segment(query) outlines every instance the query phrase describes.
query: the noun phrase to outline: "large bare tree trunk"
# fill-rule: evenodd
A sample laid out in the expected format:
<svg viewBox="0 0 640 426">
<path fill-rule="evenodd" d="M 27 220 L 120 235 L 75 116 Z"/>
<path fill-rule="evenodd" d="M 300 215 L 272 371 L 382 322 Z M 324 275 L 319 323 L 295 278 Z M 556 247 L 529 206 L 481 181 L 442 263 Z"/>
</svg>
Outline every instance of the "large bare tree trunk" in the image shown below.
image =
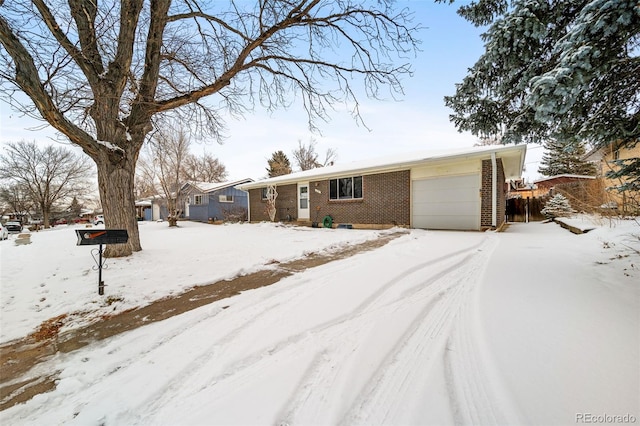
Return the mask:
<svg viewBox="0 0 640 426">
<path fill-rule="evenodd" d="M 123 228 L 127 230 L 129 235 L 129 244 L 107 245 L 105 253 L 106 257 L 118 257 L 127 256 L 142 249 L 139 238 L 139 233 L 135 210 L 134 184 L 136 156 L 125 155 L 124 157 L 109 155 L 101 153 L 102 161 L 96 161 L 98 173 L 98 181 L 100 196 L 102 202 L 106 228 Z M 120 159 L 114 163 L 114 159 Z"/>
<path fill-rule="evenodd" d="M 42 214 L 42 225 L 45 229 L 50 228 L 50 214 L 49 210 L 45 207 L 44 203 L 41 203 L 40 206 Z"/>
</svg>

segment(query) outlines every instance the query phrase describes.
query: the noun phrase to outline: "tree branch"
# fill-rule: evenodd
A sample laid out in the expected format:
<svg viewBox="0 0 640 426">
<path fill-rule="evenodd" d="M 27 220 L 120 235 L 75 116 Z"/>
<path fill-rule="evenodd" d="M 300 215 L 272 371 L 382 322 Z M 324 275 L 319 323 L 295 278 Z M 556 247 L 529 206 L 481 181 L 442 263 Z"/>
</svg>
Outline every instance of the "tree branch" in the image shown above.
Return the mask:
<svg viewBox="0 0 640 426">
<path fill-rule="evenodd" d="M 0 16 L 0 41 L 13 60 L 16 68 L 15 82 L 31 99 L 43 118 L 49 122 L 52 126 L 66 135 L 73 142 L 81 146 L 86 153 L 93 157 L 97 156 L 97 149 L 94 139 L 88 134 L 65 118 L 54 103 L 40 82 L 37 69 L 31 57 L 9 26 L 4 17 Z"/>
<path fill-rule="evenodd" d="M 40 13 L 44 22 L 51 33 L 79 67 L 87 78 L 90 84 L 97 84 L 99 71 L 97 72 L 92 62 L 87 59 L 83 52 L 77 49 L 75 45 L 71 42 L 61 30 L 59 25 L 48 7 L 43 0 L 33 0 L 33 3 Z"/>
</svg>

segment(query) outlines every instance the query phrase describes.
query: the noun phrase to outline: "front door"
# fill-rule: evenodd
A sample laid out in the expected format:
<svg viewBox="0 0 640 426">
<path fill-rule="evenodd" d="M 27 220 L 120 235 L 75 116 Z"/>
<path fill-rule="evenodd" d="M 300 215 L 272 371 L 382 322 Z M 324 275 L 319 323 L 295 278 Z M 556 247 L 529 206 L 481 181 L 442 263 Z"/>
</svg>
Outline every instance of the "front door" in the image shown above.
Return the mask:
<svg viewBox="0 0 640 426">
<path fill-rule="evenodd" d="M 298 186 L 298 220 L 310 220 L 309 194 L 309 183 L 304 183 L 303 185 L 301 182 Z"/>
</svg>

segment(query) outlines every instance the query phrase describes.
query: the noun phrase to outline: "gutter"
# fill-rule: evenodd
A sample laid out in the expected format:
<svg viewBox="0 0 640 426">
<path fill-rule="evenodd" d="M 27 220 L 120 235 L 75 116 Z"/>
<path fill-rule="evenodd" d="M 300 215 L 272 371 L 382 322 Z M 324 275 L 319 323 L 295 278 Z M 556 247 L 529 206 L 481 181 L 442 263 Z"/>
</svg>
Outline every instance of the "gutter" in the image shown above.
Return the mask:
<svg viewBox="0 0 640 426">
<path fill-rule="evenodd" d="M 385 163 L 383 159 L 377 159 L 383 163 L 371 164 L 367 161 L 356 162 L 355 164 L 348 163 L 289 174 L 238 185 L 237 188 L 245 191 L 264 187 L 269 184 L 278 185 L 284 185 L 307 181 L 325 180 L 343 176 L 347 174 L 374 174 L 405 170 L 419 166 L 436 164 L 440 162 L 459 161 L 478 159 L 485 159 L 490 155 L 494 156 L 498 153 L 505 154 L 510 152 L 526 150 L 526 146 L 516 145 L 494 149 L 490 152 L 487 150 L 467 151 L 451 154 L 436 155 L 396 161 Z M 524 152 L 519 157 L 524 165 Z"/>
</svg>

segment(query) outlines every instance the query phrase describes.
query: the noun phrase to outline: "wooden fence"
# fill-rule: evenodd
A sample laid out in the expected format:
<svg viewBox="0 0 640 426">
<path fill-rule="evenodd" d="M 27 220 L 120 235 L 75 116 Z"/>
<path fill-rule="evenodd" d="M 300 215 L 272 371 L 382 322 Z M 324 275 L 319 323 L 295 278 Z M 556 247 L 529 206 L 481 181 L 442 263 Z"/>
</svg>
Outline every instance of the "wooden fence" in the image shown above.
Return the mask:
<svg viewBox="0 0 640 426">
<path fill-rule="evenodd" d="M 526 198 L 515 198 L 507 200 L 506 213 L 508 223 L 509 222 L 518 222 L 541 221 L 547 218 L 541 214 L 541 209 L 542 210 L 549 197 L 528 197 Z"/>
<path fill-rule="evenodd" d="M 585 181 L 564 183 L 555 185 L 548 194 L 540 197 L 533 197 L 508 199 L 506 209 L 507 221 L 514 222 L 541 221 L 546 219 L 540 212 L 544 207 L 547 201 L 555 194 L 562 194 L 567 199 L 574 210 L 581 212 L 593 213 L 594 212 L 603 213 L 603 206 L 610 200 L 601 178 Z"/>
</svg>

